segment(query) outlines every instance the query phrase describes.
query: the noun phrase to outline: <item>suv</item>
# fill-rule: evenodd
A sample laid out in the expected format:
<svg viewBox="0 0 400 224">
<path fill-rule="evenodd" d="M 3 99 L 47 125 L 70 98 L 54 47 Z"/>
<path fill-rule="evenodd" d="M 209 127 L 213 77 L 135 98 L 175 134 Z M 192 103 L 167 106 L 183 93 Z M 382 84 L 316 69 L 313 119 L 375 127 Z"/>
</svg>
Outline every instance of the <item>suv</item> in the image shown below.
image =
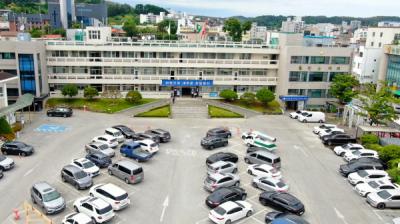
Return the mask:
<svg viewBox="0 0 400 224">
<path fill-rule="evenodd" d="M 238 159 L 238 156 L 236 154 L 228 152 L 218 152 L 213 154 L 208 157 L 207 156 L 206 163 L 208 165 L 214 163 L 218 161 L 225 161 L 230 162 L 237 163 Z"/>
<path fill-rule="evenodd" d="M 13 160 L 13 159 L 7 157 L 3 155 L 0 155 L 0 170 L 9 170 L 13 168 L 15 164 Z"/>
<path fill-rule="evenodd" d="M 343 146 L 338 146 L 334 147 L 333 151 L 334 151 L 336 155 L 340 156 L 344 156 L 347 152 L 352 152 L 358 150 L 364 149 L 363 145 L 350 143 L 349 144 L 341 145 Z"/>
<path fill-rule="evenodd" d="M 126 207 L 130 204 L 130 200 L 127 192 L 114 184 L 109 183 L 107 184 L 99 184 L 92 187 L 89 192 L 90 196 L 93 196 L 102 199 L 107 202 L 110 203 L 113 208 L 113 210 L 120 210 Z"/>
<path fill-rule="evenodd" d="M 384 168 L 382 164 L 376 161 L 370 160 L 372 161 L 366 160 L 368 161 L 359 161 L 355 160 L 357 161 L 353 161 L 348 164 L 346 164 L 340 165 L 339 171 L 342 175 L 346 177 L 351 173 L 358 172 L 356 171 L 363 170 L 383 170 Z"/>
<path fill-rule="evenodd" d="M 46 214 L 53 214 L 61 211 L 65 209 L 66 205 L 66 203 L 64 199 L 56 189 L 51 186 L 46 182 L 38 182 L 32 186 L 30 193 L 31 195 L 32 202 L 39 205 L 39 207 L 43 208 Z"/>
<path fill-rule="evenodd" d="M 71 184 L 77 189 L 86 189 L 92 186 L 93 182 L 92 183 L 92 178 L 85 172 L 81 169 L 75 166 L 71 165 L 66 165 L 68 166 L 64 166 L 61 172 L 61 177 L 63 181 L 63 182 L 67 182 Z"/>
<path fill-rule="evenodd" d="M 247 196 L 247 194 L 243 188 L 237 187 L 223 187 L 218 189 L 212 193 L 207 197 L 205 201 L 206 205 L 210 208 L 214 208 L 225 202 L 230 201 L 245 200 Z"/>
<path fill-rule="evenodd" d="M 123 134 L 126 139 L 130 139 L 134 136 L 135 132 L 131 129 L 128 127 L 124 125 L 116 125 L 111 127 L 114 128 L 118 130 Z"/>
<path fill-rule="evenodd" d="M 260 203 L 265 206 L 268 205 L 277 209 L 277 210 L 286 211 L 296 214 L 300 216 L 300 215 L 304 214 L 305 210 L 305 208 L 302 202 L 294 196 L 288 193 L 283 192 L 269 191 L 265 191 L 260 194 L 259 199 Z"/>
<path fill-rule="evenodd" d="M 12 142 L 7 142 L 2 145 L 1 148 L 1 152 L 5 155 L 9 154 L 10 155 L 17 155 L 26 156 L 31 155 L 34 153 L 34 149 L 33 147 L 22 142 L 16 141 L 10 141 Z"/>
<path fill-rule="evenodd" d="M 208 165 L 207 169 L 207 173 L 209 174 L 218 173 L 235 173 L 238 171 L 237 166 L 235 163 L 222 161 L 219 161 Z"/>
<path fill-rule="evenodd" d="M 206 137 L 201 140 L 201 145 L 202 147 L 210 150 L 215 148 L 220 147 L 226 146 L 228 145 L 228 141 L 227 138 L 220 137 L 214 136 L 208 136 L 210 137 Z"/>
<path fill-rule="evenodd" d="M 125 137 L 124 136 L 118 129 L 112 128 L 108 128 L 106 129 L 104 134 L 109 135 L 116 138 L 119 143 L 123 142 L 125 141 Z"/>
<path fill-rule="evenodd" d="M 58 107 L 50 109 L 47 112 L 47 116 L 51 117 L 55 116 L 60 117 L 71 117 L 73 113 L 72 109 L 71 108 L 61 107 Z"/>
<path fill-rule="evenodd" d="M 100 168 L 105 168 L 109 166 L 112 162 L 110 157 L 100 152 L 94 152 L 86 155 L 85 158 L 89 160 L 94 163 L 94 164 Z"/>
<path fill-rule="evenodd" d="M 216 173 L 214 174 L 208 175 L 206 179 L 204 181 L 204 188 L 208 191 L 212 192 L 219 188 L 224 187 L 239 186 L 240 184 L 240 179 L 238 175 L 230 174 L 224 174 Z"/>
<path fill-rule="evenodd" d="M 101 135 L 103 136 L 98 136 L 94 138 L 93 138 L 92 142 L 98 142 L 106 144 L 110 147 L 112 148 L 116 148 L 118 145 L 117 137 L 116 139 L 115 137 L 108 135 Z"/>
<path fill-rule="evenodd" d="M 211 129 L 207 131 L 206 136 L 207 137 L 213 136 L 217 137 L 226 138 L 231 138 L 232 134 L 228 129 L 222 128 L 213 128 L 215 129 Z"/>
<path fill-rule="evenodd" d="M 160 142 L 161 142 L 165 143 L 170 141 L 171 140 L 171 136 L 169 132 L 165 130 L 161 129 L 151 129 L 144 132 L 148 134 L 153 134 L 159 136 L 160 140 Z"/>
<path fill-rule="evenodd" d="M 348 175 L 348 181 L 353 185 L 358 185 L 356 184 L 364 183 L 368 181 L 374 180 L 378 181 L 379 180 L 390 180 L 390 177 L 386 171 L 380 170 L 359 170 L 359 171 L 352 173 Z"/>
<path fill-rule="evenodd" d="M 103 200 L 95 197 L 88 196 L 77 199 L 74 203 L 73 206 L 76 211 L 79 212 L 83 213 L 89 216 L 96 223 L 104 223 L 112 219 L 115 215 L 115 213 L 114 213 L 111 205 Z"/>
</svg>

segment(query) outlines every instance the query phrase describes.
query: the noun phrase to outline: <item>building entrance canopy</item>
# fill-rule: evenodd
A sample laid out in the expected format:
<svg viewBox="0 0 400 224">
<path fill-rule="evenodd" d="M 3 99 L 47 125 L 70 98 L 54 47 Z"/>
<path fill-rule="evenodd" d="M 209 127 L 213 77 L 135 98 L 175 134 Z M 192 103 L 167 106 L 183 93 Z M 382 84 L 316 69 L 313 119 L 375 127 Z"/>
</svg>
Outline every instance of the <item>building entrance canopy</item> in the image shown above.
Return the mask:
<svg viewBox="0 0 400 224">
<path fill-rule="evenodd" d="M 306 101 L 310 98 L 308 96 L 296 95 L 288 95 L 286 96 L 283 95 L 279 96 L 280 100 L 285 101 Z"/>
<path fill-rule="evenodd" d="M 17 102 L 4 108 L 1 108 L 0 111 L 0 117 L 2 117 L 15 112 L 26 107 L 31 105 L 34 99 L 34 96 L 31 94 L 25 94 L 23 95 L 17 99 Z"/>
<path fill-rule="evenodd" d="M 206 86 L 213 86 L 213 80 L 162 80 L 161 86 L 165 86 L 180 87 L 189 87 Z"/>
</svg>

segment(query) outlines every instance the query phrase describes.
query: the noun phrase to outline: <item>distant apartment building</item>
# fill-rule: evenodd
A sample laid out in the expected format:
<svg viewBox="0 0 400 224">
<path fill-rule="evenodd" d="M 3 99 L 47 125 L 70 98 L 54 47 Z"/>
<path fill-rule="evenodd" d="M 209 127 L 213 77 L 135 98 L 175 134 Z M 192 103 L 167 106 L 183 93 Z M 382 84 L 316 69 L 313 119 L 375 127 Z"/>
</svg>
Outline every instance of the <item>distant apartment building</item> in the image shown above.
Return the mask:
<svg viewBox="0 0 400 224">
<path fill-rule="evenodd" d="M 366 28 L 360 28 L 354 31 L 353 36 L 350 40 L 351 45 L 352 44 L 365 45 L 366 40 L 367 38 L 368 28 L 364 27 Z"/>
<path fill-rule="evenodd" d="M 166 15 L 165 12 L 160 12 L 159 16 L 152 13 L 144 14 L 140 14 L 139 17 L 140 24 L 156 24 L 166 19 Z"/>
<path fill-rule="evenodd" d="M 400 22 L 390 21 L 382 21 L 378 23 L 378 27 L 400 27 Z"/>
<path fill-rule="evenodd" d="M 387 81 L 390 86 L 395 90 L 400 90 L 400 45 L 385 45 L 384 47 L 382 56 L 380 69 L 379 74 L 379 80 Z M 398 93 L 397 91 L 397 95 L 400 95 Z"/>
<path fill-rule="evenodd" d="M 358 29 L 361 28 L 362 22 L 358 20 L 354 20 L 350 21 L 350 29 L 353 31 Z"/>
<path fill-rule="evenodd" d="M 296 17 L 293 19 L 289 17 L 288 19 L 287 17 L 287 21 L 282 22 L 282 25 L 280 31 L 282 32 L 295 33 L 299 33 L 303 32 L 303 29 L 305 24 L 301 17 Z"/>
<path fill-rule="evenodd" d="M 307 36 L 334 36 L 335 34 L 334 32 L 336 27 L 334 24 L 328 23 L 317 23 L 319 24 L 314 24 L 306 25 L 304 29 L 304 34 Z"/>
</svg>

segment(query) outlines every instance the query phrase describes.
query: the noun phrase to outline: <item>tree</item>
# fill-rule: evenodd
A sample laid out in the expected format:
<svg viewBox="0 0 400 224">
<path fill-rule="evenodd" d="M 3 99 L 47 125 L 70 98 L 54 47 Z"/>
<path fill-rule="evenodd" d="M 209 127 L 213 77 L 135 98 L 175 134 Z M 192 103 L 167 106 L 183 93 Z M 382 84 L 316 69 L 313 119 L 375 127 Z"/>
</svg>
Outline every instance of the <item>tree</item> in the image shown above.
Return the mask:
<svg viewBox="0 0 400 224">
<path fill-rule="evenodd" d="M 53 34 L 58 34 L 62 36 L 63 37 L 67 36 L 66 35 L 66 31 L 64 29 L 60 28 L 61 29 L 55 29 L 50 33 Z"/>
<path fill-rule="evenodd" d="M 270 102 L 274 100 L 275 98 L 275 97 L 274 93 L 270 90 L 266 88 L 261 88 L 263 89 L 258 90 L 256 94 L 256 97 L 258 100 L 266 105 Z"/>
<path fill-rule="evenodd" d="M 358 86 L 359 86 L 359 82 L 356 78 L 349 74 L 340 74 L 342 75 L 337 75 L 333 78 L 332 83 L 330 89 L 331 94 L 338 99 L 343 104 L 345 104 L 351 101 L 353 97 L 354 97 L 359 93 L 353 89 Z"/>
<path fill-rule="evenodd" d="M 159 32 L 164 33 L 168 33 L 169 25 L 171 28 L 170 33 L 171 35 L 175 35 L 177 31 L 177 23 L 175 21 L 171 20 L 163 20 L 157 24 L 157 28 Z"/>
<path fill-rule="evenodd" d="M 220 97 L 227 101 L 233 101 L 237 99 L 238 97 L 237 93 L 234 91 L 230 89 L 224 89 L 226 90 L 222 90 L 219 94 Z"/>
<path fill-rule="evenodd" d="M 78 29 L 82 28 L 80 23 L 78 22 L 73 22 L 71 27 L 73 28 L 71 29 Z"/>
<path fill-rule="evenodd" d="M 367 84 L 365 85 L 361 94 L 358 98 L 361 103 L 360 107 L 364 110 L 358 114 L 368 119 L 369 119 L 370 125 L 375 124 L 377 125 L 382 124 L 386 124 L 395 120 L 398 119 L 398 115 L 393 107 L 393 103 L 399 103 L 400 101 L 393 94 L 391 89 L 386 83 L 382 83 L 381 87 L 377 92 L 375 84 Z"/>
<path fill-rule="evenodd" d="M 41 30 L 37 28 L 34 28 L 29 31 L 31 35 L 32 38 L 40 38 L 43 34 L 42 30 Z"/>
<path fill-rule="evenodd" d="M 233 41 L 241 41 L 242 39 L 242 29 L 241 24 L 239 20 L 235 18 L 230 18 L 224 22 L 223 32 L 228 32 L 230 37 L 232 37 Z"/>
<path fill-rule="evenodd" d="M 84 93 L 84 97 L 90 100 L 91 100 L 95 97 L 99 95 L 99 93 L 97 89 L 93 87 L 89 86 L 87 86 L 86 88 L 85 86 Z"/>
<path fill-rule="evenodd" d="M 240 98 L 245 104 L 250 105 L 254 103 L 255 103 L 256 99 L 256 95 L 254 93 L 250 92 L 244 92 L 246 93 L 242 94 Z"/>
<path fill-rule="evenodd" d="M 9 134 L 13 133 L 13 131 L 11 127 L 5 118 L 6 117 L 0 117 L 0 135 L 3 134 Z"/>
<path fill-rule="evenodd" d="M 125 31 L 127 36 L 130 37 L 137 35 L 138 31 L 136 25 L 136 24 L 133 19 L 128 19 L 123 23 L 123 27 L 122 27 L 124 31 Z"/>
<path fill-rule="evenodd" d="M 130 103 L 138 103 L 142 98 L 142 96 L 140 92 L 138 91 L 129 91 L 126 96 L 126 101 Z"/>
<path fill-rule="evenodd" d="M 252 23 L 251 21 L 247 21 L 243 23 L 242 24 L 242 31 L 245 33 L 251 29 Z"/>
<path fill-rule="evenodd" d="M 64 85 L 61 91 L 61 92 L 64 97 L 67 96 L 72 97 L 77 95 L 78 93 L 78 89 L 76 85 L 74 84 L 68 84 Z"/>
</svg>

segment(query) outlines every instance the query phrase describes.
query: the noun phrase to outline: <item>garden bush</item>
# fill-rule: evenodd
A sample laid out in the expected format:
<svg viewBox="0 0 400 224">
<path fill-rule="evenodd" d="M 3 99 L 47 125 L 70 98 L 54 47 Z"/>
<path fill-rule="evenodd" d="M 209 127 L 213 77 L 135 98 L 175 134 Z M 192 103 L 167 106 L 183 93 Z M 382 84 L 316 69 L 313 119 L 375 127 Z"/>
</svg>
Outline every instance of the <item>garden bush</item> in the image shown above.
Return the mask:
<svg viewBox="0 0 400 224">
<path fill-rule="evenodd" d="M 132 103 L 138 103 L 142 98 L 142 96 L 140 92 L 136 91 L 129 91 L 126 96 L 126 101 Z"/>
<path fill-rule="evenodd" d="M 227 101 L 233 101 L 237 99 L 238 97 L 237 93 L 235 91 L 228 89 L 224 89 L 226 90 L 222 90 L 219 94 L 220 97 Z"/>
<path fill-rule="evenodd" d="M 379 139 L 378 136 L 377 136 L 373 134 L 363 134 L 365 135 L 361 136 L 361 142 L 363 145 L 372 144 L 377 144 L 379 143 Z"/>
<path fill-rule="evenodd" d="M 400 158 L 400 146 L 396 145 L 386 145 L 388 146 L 384 146 L 378 153 L 379 153 L 379 158 L 385 162 L 387 162 L 391 160 Z"/>
</svg>

